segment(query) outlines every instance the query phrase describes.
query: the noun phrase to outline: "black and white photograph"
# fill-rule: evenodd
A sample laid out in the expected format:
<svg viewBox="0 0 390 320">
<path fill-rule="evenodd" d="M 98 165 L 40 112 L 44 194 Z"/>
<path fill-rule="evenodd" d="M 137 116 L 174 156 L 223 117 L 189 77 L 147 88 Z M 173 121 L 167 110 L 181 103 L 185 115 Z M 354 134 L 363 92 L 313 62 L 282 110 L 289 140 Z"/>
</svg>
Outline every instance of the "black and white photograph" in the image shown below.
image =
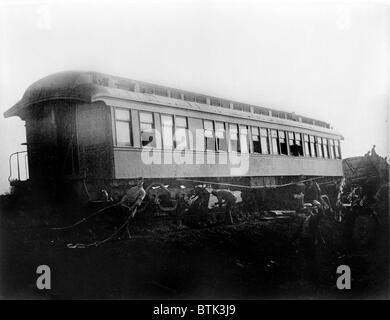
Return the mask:
<svg viewBox="0 0 390 320">
<path fill-rule="evenodd" d="M 241 319 L 239 300 L 388 300 L 390 296 L 389 232 L 390 102 L 390 2 L 375 1 L 135 0 L 56 0 L 0 0 L 0 300 L 153 300 L 143 315 L 154 319 L 163 316 L 174 319 L 208 316 Z"/>
</svg>

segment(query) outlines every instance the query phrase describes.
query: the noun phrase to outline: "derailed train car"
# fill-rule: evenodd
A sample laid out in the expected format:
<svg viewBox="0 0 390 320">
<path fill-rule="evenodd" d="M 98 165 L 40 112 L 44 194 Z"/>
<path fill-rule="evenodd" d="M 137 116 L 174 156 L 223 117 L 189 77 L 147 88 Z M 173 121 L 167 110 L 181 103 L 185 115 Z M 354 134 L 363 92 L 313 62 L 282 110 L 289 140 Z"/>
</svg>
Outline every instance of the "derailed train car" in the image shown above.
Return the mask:
<svg viewBox="0 0 390 320">
<path fill-rule="evenodd" d="M 104 188 L 111 197 L 119 198 L 128 183 L 140 176 L 144 177 L 146 185 L 155 182 L 178 189 L 201 182 L 248 186 L 272 186 L 297 181 L 304 176 L 308 178 L 338 178 L 343 175 L 340 142 L 342 136 L 327 123 L 295 114 L 237 102 L 200 94 L 94 72 L 80 72 L 73 71 L 54 74 L 37 81 L 28 88 L 20 101 L 4 113 L 5 117 L 18 116 L 26 122 L 26 130 L 29 177 L 27 183 L 37 189 L 59 194 L 66 194 L 89 200 L 99 199 Z"/>
</svg>

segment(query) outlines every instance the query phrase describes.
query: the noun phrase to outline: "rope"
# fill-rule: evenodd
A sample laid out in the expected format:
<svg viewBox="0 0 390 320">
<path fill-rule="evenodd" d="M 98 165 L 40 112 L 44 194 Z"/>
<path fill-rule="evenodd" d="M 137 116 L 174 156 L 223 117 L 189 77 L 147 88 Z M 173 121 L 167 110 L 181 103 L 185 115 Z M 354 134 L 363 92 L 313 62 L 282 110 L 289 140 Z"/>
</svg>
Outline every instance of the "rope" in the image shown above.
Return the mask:
<svg viewBox="0 0 390 320">
<path fill-rule="evenodd" d="M 67 247 L 71 249 L 79 249 L 93 247 L 97 247 L 109 241 L 119 234 L 126 226 L 127 228 L 130 221 L 134 216 L 136 212 L 137 208 L 137 207 L 131 211 L 123 224 L 113 233 L 108 237 L 102 240 L 93 242 L 91 243 L 83 244 L 85 243 L 78 243 L 74 244 L 70 243 L 67 244 Z"/>
<path fill-rule="evenodd" d="M 63 227 L 56 227 L 48 228 L 51 230 L 64 230 L 73 228 L 85 222 L 91 218 L 103 212 L 108 209 L 116 206 L 120 206 L 120 204 L 116 204 L 109 206 L 94 212 L 88 216 L 70 225 Z"/>
<path fill-rule="evenodd" d="M 88 198 L 89 202 L 91 199 L 90 194 L 87 187 L 86 182 L 86 173 L 83 179 L 83 183 L 84 189 Z"/>
<path fill-rule="evenodd" d="M 316 180 L 323 178 L 324 177 L 315 177 L 317 178 L 313 178 L 302 180 L 297 182 L 293 182 L 285 184 L 276 185 L 262 186 L 251 186 L 241 185 L 226 183 L 214 182 L 197 180 L 181 178 L 176 179 L 182 181 L 186 181 L 199 183 L 206 184 L 217 185 L 221 185 L 235 187 L 251 189 L 272 188 L 279 188 L 297 184 L 309 181 Z"/>
</svg>

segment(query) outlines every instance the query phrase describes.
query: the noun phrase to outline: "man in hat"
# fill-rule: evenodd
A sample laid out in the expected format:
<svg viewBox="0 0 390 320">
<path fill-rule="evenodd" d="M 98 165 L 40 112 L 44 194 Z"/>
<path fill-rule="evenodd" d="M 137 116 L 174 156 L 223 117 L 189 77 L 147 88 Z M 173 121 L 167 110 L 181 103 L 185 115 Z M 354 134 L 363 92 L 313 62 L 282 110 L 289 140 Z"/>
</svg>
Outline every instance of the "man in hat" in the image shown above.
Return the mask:
<svg viewBox="0 0 390 320">
<path fill-rule="evenodd" d="M 299 243 L 299 249 L 302 253 L 305 261 L 307 274 L 312 280 L 316 280 L 318 276 L 319 267 L 318 263 L 317 254 L 317 248 L 320 239 L 324 245 L 326 240 L 324 240 L 320 231 L 319 225 L 323 216 L 323 210 L 320 202 L 316 200 L 312 201 L 313 206 L 310 214 L 303 223 L 301 231 L 301 235 Z"/>
<path fill-rule="evenodd" d="M 235 196 L 231 191 L 227 190 L 214 190 L 213 189 L 212 194 L 217 197 L 219 206 L 220 207 L 224 204 L 226 205 L 225 218 L 226 223 L 234 224 L 233 222 L 232 213 L 232 209 L 235 204 L 237 200 Z"/>
<path fill-rule="evenodd" d="M 127 208 L 131 211 L 132 211 L 132 217 L 134 217 L 136 212 L 136 208 L 140 206 L 142 202 L 146 195 L 146 193 L 143 187 L 144 179 L 141 177 L 137 179 L 137 184 L 129 189 L 127 191 L 120 201 L 119 204 Z"/>
</svg>

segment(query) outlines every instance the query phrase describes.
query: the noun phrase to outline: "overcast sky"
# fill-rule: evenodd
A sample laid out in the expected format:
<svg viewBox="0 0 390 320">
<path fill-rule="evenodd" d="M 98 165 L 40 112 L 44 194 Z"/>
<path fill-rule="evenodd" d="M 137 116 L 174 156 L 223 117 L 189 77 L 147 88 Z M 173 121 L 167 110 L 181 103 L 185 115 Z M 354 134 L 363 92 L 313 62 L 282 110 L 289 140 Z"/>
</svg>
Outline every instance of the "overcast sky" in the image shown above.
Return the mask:
<svg viewBox="0 0 390 320">
<path fill-rule="evenodd" d="M 31 83 L 49 74 L 65 70 L 92 70 L 189 90 L 298 113 L 329 122 L 336 129 L 344 135 L 342 149 L 344 157 L 363 155 L 376 143 L 378 154 L 389 155 L 389 74 L 390 40 L 389 7 L 383 4 L 343 2 L 297 2 L 293 5 L 283 2 L 229 1 L 0 1 L 0 194 L 8 189 L 8 154 L 25 148 L 19 144 L 26 141 L 24 123 L 18 118 L 4 119 L 3 112 L 16 103 Z"/>
</svg>

